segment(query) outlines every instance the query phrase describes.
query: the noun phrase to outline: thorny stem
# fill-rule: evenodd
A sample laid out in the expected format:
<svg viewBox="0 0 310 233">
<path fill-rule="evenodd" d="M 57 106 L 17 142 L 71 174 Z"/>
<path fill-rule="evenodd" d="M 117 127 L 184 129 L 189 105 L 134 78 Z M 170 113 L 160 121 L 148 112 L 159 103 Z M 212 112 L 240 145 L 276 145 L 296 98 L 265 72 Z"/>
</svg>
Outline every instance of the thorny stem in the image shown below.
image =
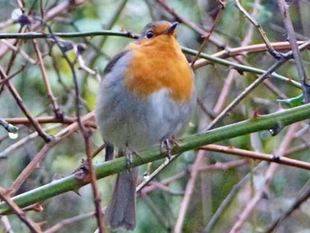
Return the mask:
<svg viewBox="0 0 310 233">
<path fill-rule="evenodd" d="M 180 140 L 179 146 L 175 147 L 172 151 L 173 154 L 181 153 L 190 150 L 198 148 L 204 145 L 243 135 L 263 130 L 281 127 L 281 128 L 298 121 L 309 119 L 310 113 L 310 104 L 306 104 L 301 106 L 275 113 L 236 123 L 211 130 L 206 133 L 193 135 Z M 84 181 L 77 179 L 75 175 L 71 175 L 58 180 L 12 198 L 19 206 L 24 207 L 39 202 L 68 191 L 76 190 L 80 187 L 89 183 L 89 179 Z M 126 164 L 126 158 L 118 158 L 95 166 L 95 169 L 98 179 L 117 173 L 126 169 L 128 169 L 128 164 Z M 164 158 L 167 154 L 161 153 L 159 147 L 156 146 L 140 153 L 141 156 L 134 157 L 131 166 L 138 166 L 153 161 Z M 0 203 L 0 214 L 5 214 L 11 209 L 4 203 Z"/>
</svg>

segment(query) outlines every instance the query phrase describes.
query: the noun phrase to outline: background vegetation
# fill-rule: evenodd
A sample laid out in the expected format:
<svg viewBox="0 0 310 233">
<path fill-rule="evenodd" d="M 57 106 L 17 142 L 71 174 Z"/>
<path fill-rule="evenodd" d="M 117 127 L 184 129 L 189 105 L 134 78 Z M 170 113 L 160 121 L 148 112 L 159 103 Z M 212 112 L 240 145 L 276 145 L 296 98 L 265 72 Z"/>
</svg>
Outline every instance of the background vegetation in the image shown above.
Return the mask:
<svg viewBox="0 0 310 233">
<path fill-rule="evenodd" d="M 155 20 L 182 21 L 178 29 L 178 39 L 183 46 L 210 55 L 207 60 L 186 52 L 189 62 L 194 62 L 195 77 L 198 94 L 198 103 L 196 112 L 186 131 L 185 137 L 200 132 L 245 120 L 260 120 L 260 115 L 283 111 L 302 104 L 302 98 L 284 100 L 300 95 L 310 81 L 304 80 L 297 68 L 301 65 L 309 75 L 309 43 L 304 46 L 300 59 L 291 59 L 280 54 L 291 52 L 286 17 L 282 16 L 279 5 L 287 3 L 289 13 L 299 45 L 309 41 L 310 31 L 310 4 L 308 0 L 285 1 L 248 1 L 222 0 L 214 1 L 192 0 L 72 0 L 8 1 L 0 0 L 0 124 L 6 127 L 0 127 L 0 198 L 8 202 L 15 196 L 72 174 L 81 165 L 81 161 L 103 145 L 92 115 L 85 115 L 94 110 L 100 75 L 111 57 L 121 51 L 146 24 Z M 137 210 L 137 226 L 134 232 L 249 232 L 310 232 L 310 205 L 307 199 L 310 195 L 309 168 L 309 120 L 299 121 L 309 117 L 309 104 L 304 116 L 293 118 L 288 124 L 300 121 L 287 127 L 281 123 L 269 129 L 258 128 L 240 136 L 232 138 L 225 136 L 216 142 L 224 146 L 212 145 L 203 149 L 184 143 L 185 152 L 175 159 L 138 193 Z M 92 183 L 78 190 L 79 195 L 74 192 L 63 193 L 24 210 L 18 214 L 2 215 L 0 223 L 0 232 L 51 232 L 94 232 L 98 227 L 93 211 L 95 210 L 93 190 L 101 197 L 102 209 L 109 203 L 115 176 L 109 176 Z M 260 77 L 257 69 L 267 70 L 277 63 L 284 63 L 255 88 L 249 90 L 248 94 L 238 103 L 239 94 Z M 277 157 L 286 156 L 305 162 L 303 168 L 297 167 L 298 162 L 294 161 L 288 166 L 263 161 L 262 154 L 277 162 Z M 166 160 L 161 159 L 140 167 L 140 182 L 148 179 L 147 169 L 152 172 Z M 54 32 L 86 32 L 90 31 L 102 32 L 100 36 L 55 37 Z M 11 39 L 30 32 L 43 32 L 51 34 L 45 38 Z M 77 109 L 76 86 L 79 90 L 82 122 L 76 118 Z M 104 150 L 93 160 L 93 164 L 101 164 L 104 160 Z M 258 30 L 262 30 L 271 42 L 271 48 L 267 46 Z M 254 26 L 242 11 L 243 7 L 259 25 Z M 236 105 L 219 119 L 222 111 L 235 101 Z M 103 29 L 122 33 L 118 36 L 105 35 Z M 82 173 L 81 182 L 89 182 Z M 247 158 L 254 155 L 259 157 L 255 160 Z M 50 227 L 60 223 L 60 229 Z M 50 139 L 46 134 L 56 136 Z M 211 142 L 206 140 L 201 145 Z M 297 106 L 296 113 L 301 112 Z M 272 229 L 279 219 L 278 225 Z"/>
</svg>

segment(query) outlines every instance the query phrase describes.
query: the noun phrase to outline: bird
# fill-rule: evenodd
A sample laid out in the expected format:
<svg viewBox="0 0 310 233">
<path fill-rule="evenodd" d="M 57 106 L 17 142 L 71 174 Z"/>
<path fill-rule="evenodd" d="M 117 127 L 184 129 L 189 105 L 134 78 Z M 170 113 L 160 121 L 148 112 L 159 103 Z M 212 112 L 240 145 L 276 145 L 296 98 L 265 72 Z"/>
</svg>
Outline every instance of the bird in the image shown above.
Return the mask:
<svg viewBox="0 0 310 233">
<path fill-rule="evenodd" d="M 144 28 L 138 39 L 131 43 L 121 52 L 111 59 L 105 68 L 103 77 L 100 83 L 96 106 L 96 120 L 103 139 L 107 146 L 106 154 L 113 154 L 113 147 L 118 149 L 118 156 L 126 156 L 130 160 L 135 154 L 144 149 L 157 144 L 166 146 L 168 155 L 175 136 L 180 136 L 188 124 L 194 110 L 196 101 L 196 95 L 194 79 L 194 74 L 177 40 L 176 35 L 177 22 L 158 21 L 147 24 Z M 111 201 L 106 210 L 106 220 L 111 229 L 123 228 L 129 230 L 134 230 L 136 223 L 135 205 L 136 201 L 137 168 L 130 168 L 119 173 L 117 177 Z"/>
</svg>

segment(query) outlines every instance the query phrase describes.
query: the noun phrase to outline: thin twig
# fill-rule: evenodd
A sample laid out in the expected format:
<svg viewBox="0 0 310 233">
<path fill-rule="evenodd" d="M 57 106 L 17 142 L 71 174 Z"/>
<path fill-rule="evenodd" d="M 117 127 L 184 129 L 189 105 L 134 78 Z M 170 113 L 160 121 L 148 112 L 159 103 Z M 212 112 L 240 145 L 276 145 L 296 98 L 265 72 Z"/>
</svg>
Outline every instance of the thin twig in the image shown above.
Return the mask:
<svg viewBox="0 0 310 233">
<path fill-rule="evenodd" d="M 95 212 L 99 233 L 105 233 L 104 218 L 103 212 L 101 208 L 101 199 L 100 194 L 98 188 L 96 174 L 94 168 L 92 164 L 92 157 L 93 159 L 92 152 L 90 146 L 90 135 L 88 136 L 84 136 L 85 143 L 85 147 L 87 158 L 87 163 L 90 177 L 91 181 L 91 185 L 93 193 L 94 202 L 96 211 Z"/>
<path fill-rule="evenodd" d="M 77 118 L 75 117 L 64 116 L 63 119 L 58 119 L 54 116 L 43 116 L 41 117 L 35 117 L 34 119 L 41 124 L 59 123 L 64 124 L 71 124 L 76 121 L 77 121 Z M 31 124 L 31 123 L 28 118 L 22 117 L 16 117 L 14 118 L 4 118 L 4 120 L 11 124 L 18 125 L 25 125 L 27 126 Z M 92 122 L 90 121 L 86 123 L 86 126 L 96 128 L 96 126 L 95 122 Z"/>
<path fill-rule="evenodd" d="M 0 118 L 0 124 L 7 132 L 12 133 L 16 133 L 18 130 L 19 129 L 15 126 L 9 123 L 4 119 Z"/>
<path fill-rule="evenodd" d="M 238 167 L 247 164 L 246 160 L 240 159 L 242 160 L 236 160 L 228 162 L 217 162 L 213 164 L 205 165 L 198 167 L 199 172 L 207 172 L 221 170 L 226 170 Z M 185 171 L 183 171 L 176 174 L 161 181 L 159 184 L 167 188 L 167 184 L 168 185 L 185 176 L 189 174 L 189 171 L 193 170 L 192 169 L 192 167 L 188 167 L 190 168 Z M 153 191 L 159 188 L 158 183 L 151 182 L 150 181 L 149 185 L 144 187 L 141 191 L 141 195 L 144 196 Z"/>
<path fill-rule="evenodd" d="M 157 175 L 161 172 L 169 165 L 178 157 L 180 156 L 180 154 L 176 154 L 178 155 L 173 156 L 169 159 L 166 159 L 164 163 L 163 163 L 154 171 L 142 182 L 136 187 L 136 191 L 137 193 L 141 191 L 146 185 L 154 179 L 156 175 Z"/>
<path fill-rule="evenodd" d="M 13 229 L 12 228 L 11 224 L 7 216 L 1 216 L 0 219 L 1 223 L 2 222 L 5 232 L 6 233 L 14 233 Z"/>
<path fill-rule="evenodd" d="M 259 74 L 263 74 L 267 72 L 264 70 L 241 64 L 234 62 L 229 61 L 221 58 L 206 54 L 207 53 L 202 53 L 201 52 L 200 57 L 205 59 L 208 60 L 208 61 L 210 65 L 210 61 L 214 63 L 220 64 L 226 66 L 231 67 L 241 72 L 247 72 Z M 296 87 L 301 89 L 302 87 L 300 83 L 294 80 L 285 77 L 274 72 L 270 74 L 270 77 L 276 78 L 280 80 L 284 81 Z M 192 55 L 196 55 L 198 52 L 189 48 L 183 47 L 182 48 L 183 52 Z M 308 48 L 310 44 L 309 41 L 307 41 L 301 45 L 303 49 Z"/>
<path fill-rule="evenodd" d="M 17 71 L 16 71 L 7 77 L 8 78 L 2 79 L 0 81 L 0 85 L 4 85 L 4 84 L 6 81 L 11 79 L 15 77 L 26 68 L 27 64 L 22 65 Z"/>
<path fill-rule="evenodd" d="M 214 20 L 211 28 L 208 33 L 204 38 L 203 42 L 200 47 L 197 54 L 196 54 L 191 63 L 191 67 L 193 68 L 195 64 L 195 63 L 199 57 L 200 54 L 207 45 L 208 42 L 210 37 L 212 34 L 212 33 L 215 29 L 216 25 L 217 25 L 220 18 L 223 7 L 223 6 L 219 8 L 219 10 L 216 15 L 215 20 Z"/>
<path fill-rule="evenodd" d="M 43 131 L 41 127 L 37 121 L 31 116 L 31 114 L 24 104 L 22 99 L 16 89 L 11 83 L 9 79 L 5 83 L 5 84 L 10 91 L 16 102 L 19 107 L 32 124 L 38 133 L 46 143 L 51 141 L 51 137 Z M 6 74 L 1 66 L 0 67 L 0 73 L 1 79 L 8 79 L 8 76 Z"/>
<path fill-rule="evenodd" d="M 111 19 L 107 24 L 105 28 L 105 29 L 110 30 L 116 22 L 119 17 L 121 14 L 126 5 L 128 0 L 123 0 L 117 8 L 112 18 Z M 97 53 L 91 58 L 90 59 L 89 66 L 92 67 L 94 66 L 97 59 L 99 58 L 100 54 L 97 49 L 96 51 Z M 95 48 L 102 48 L 107 40 L 108 37 L 104 36 L 106 37 L 102 37 L 98 44 L 99 45 L 95 45 Z M 125 32 L 127 35 L 132 36 L 135 38 L 135 35 L 134 34 Z"/>
<path fill-rule="evenodd" d="M 216 124 L 223 120 L 226 115 L 237 105 L 253 90 L 262 82 L 266 79 L 278 68 L 282 65 L 292 56 L 292 52 L 289 52 L 283 55 L 280 60 L 279 60 L 275 63 L 262 75 L 241 92 L 221 113 L 211 122 L 205 130 L 209 130 L 213 128 Z M 310 41 L 307 41 L 307 42 L 299 47 L 300 50 L 304 48 L 310 44 Z"/>
<path fill-rule="evenodd" d="M 169 226 L 168 220 L 165 216 L 160 210 L 156 204 L 150 197 L 146 196 L 143 200 L 147 206 L 147 208 L 151 211 L 158 221 L 158 223 L 162 225 L 162 226 L 168 230 L 165 232 L 168 232 Z"/>
<path fill-rule="evenodd" d="M 264 153 L 245 150 L 237 148 L 218 145 L 212 144 L 205 146 L 198 149 L 203 150 L 212 151 L 224 153 L 231 154 L 252 159 L 264 160 L 270 162 L 272 162 L 289 166 L 303 169 L 310 170 L 310 163 L 289 158 L 283 157 L 278 157 L 274 155 Z"/>
<path fill-rule="evenodd" d="M 54 233 L 62 229 L 68 225 L 71 225 L 75 223 L 92 217 L 95 216 L 95 212 L 91 212 L 89 213 L 83 214 L 69 218 L 65 219 L 58 223 L 48 229 L 43 232 L 45 233 Z"/>
<path fill-rule="evenodd" d="M 0 22 L 0 30 L 2 30 L 7 27 L 13 24 L 14 23 L 13 19 L 9 18 L 9 19 L 4 20 L 6 21 Z"/>
<path fill-rule="evenodd" d="M 213 54 L 212 55 L 216 57 L 225 58 L 232 57 L 238 55 L 245 55 L 251 53 L 265 52 L 267 49 L 267 48 L 266 44 L 253 44 L 251 45 L 241 46 L 239 47 L 231 48 L 230 51 L 224 50 L 217 52 Z M 291 46 L 289 42 L 284 41 L 282 42 L 271 42 L 271 44 L 274 48 L 278 50 L 285 51 L 291 50 Z M 298 46 L 305 43 L 307 41 L 297 41 Z"/>
<path fill-rule="evenodd" d="M 208 116 L 212 119 L 213 119 L 217 116 L 216 115 L 213 111 L 213 110 L 210 109 L 206 106 L 205 105 L 202 99 L 198 97 L 197 98 L 197 103 L 201 110 Z"/>
<path fill-rule="evenodd" d="M 42 149 L 36 154 L 30 163 L 26 166 L 13 183 L 10 188 L 11 194 L 14 194 L 21 186 L 25 181 L 40 164 L 43 161 L 50 149 L 77 130 L 79 129 L 78 123 L 76 122 L 75 122 L 70 125 L 56 134 L 54 137 L 54 140 L 44 145 Z M 88 120 L 94 117 L 94 113 L 92 112 L 84 116 L 81 121 L 83 122 Z"/>
<path fill-rule="evenodd" d="M 7 203 L 12 209 L 22 222 L 24 222 L 31 232 L 36 233 L 40 233 L 42 232 L 39 226 L 29 218 L 28 218 L 23 210 L 7 195 L 7 191 L 4 188 L 0 187 L 0 199 L 1 199 Z"/>
<path fill-rule="evenodd" d="M 266 233 L 270 233 L 274 232 L 274 231 L 279 225 L 282 222 L 287 218 L 296 210 L 305 202 L 310 198 L 310 188 L 308 188 L 304 193 L 297 198 L 288 210 L 287 210 L 274 221 L 271 225 L 265 232 Z"/>
<path fill-rule="evenodd" d="M 289 149 L 285 152 L 285 156 L 295 153 L 302 152 L 300 151 L 308 150 L 310 148 L 310 144 L 301 144 L 303 145 L 296 146 Z"/>
<path fill-rule="evenodd" d="M 31 64 L 36 64 L 36 61 L 29 56 L 24 50 L 19 47 L 17 47 L 13 45 L 9 42 L 7 41 L 9 40 L 1 39 L 1 42 L 5 44 L 8 48 L 15 52 L 19 52 L 20 55 L 27 61 Z"/>
<path fill-rule="evenodd" d="M 183 23 L 198 33 L 203 37 L 208 35 L 208 31 L 207 31 L 201 27 L 198 26 L 194 23 L 187 19 L 181 15 L 175 12 L 171 7 L 167 5 L 166 1 L 162 0 L 156 0 L 156 2 L 162 6 L 167 12 L 176 18 L 176 20 L 177 20 Z M 209 39 L 211 43 L 218 47 L 223 49 L 224 48 L 228 49 L 226 45 L 213 38 L 211 35 Z"/>
<path fill-rule="evenodd" d="M 34 47 L 38 60 L 42 76 L 45 86 L 47 93 L 48 98 L 49 98 L 52 105 L 53 110 L 56 118 L 58 119 L 62 119 L 63 115 L 57 102 L 56 98 L 53 93 L 49 81 L 46 69 L 44 64 L 43 57 L 40 50 L 37 40 L 33 39 L 33 43 Z"/>
<path fill-rule="evenodd" d="M 58 4 L 54 7 L 45 12 L 45 16 L 44 20 L 47 21 L 52 19 L 56 17 L 60 14 L 66 13 L 67 12 L 73 9 L 77 6 L 82 4 L 87 1 L 85 0 L 81 0 L 75 1 L 69 0 L 65 0 Z M 4 45 L 0 45 L 0 58 L 4 56 L 8 50 L 8 47 Z M 32 30 L 34 30 L 38 29 L 41 25 L 40 21 L 32 25 Z M 14 44 L 16 40 L 10 40 L 11 44 Z"/>
<path fill-rule="evenodd" d="M 237 71 L 233 69 L 231 69 L 228 74 L 223 84 L 223 86 L 216 103 L 214 106 L 214 112 L 217 114 L 221 111 L 230 92 L 230 90 L 237 73 Z M 241 43 L 240 42 L 241 47 L 247 46 L 251 41 L 252 39 L 254 28 L 252 24 L 249 27 L 245 36 Z M 254 4 L 252 15 L 255 16 L 257 13 L 257 7 L 256 7 L 259 3 L 261 1 L 257 0 L 256 0 Z"/>
<path fill-rule="evenodd" d="M 254 44 L 252 45 L 244 46 L 232 48 L 229 51 L 224 49 L 224 50 L 215 53 L 210 56 L 214 57 L 223 58 L 234 57 L 240 55 L 241 55 L 245 56 L 246 54 L 263 52 L 267 51 L 267 49 L 266 44 Z M 270 44 L 272 44 L 275 49 L 285 51 L 291 50 L 291 46 L 290 46 L 289 42 L 274 42 Z M 210 59 L 205 60 L 207 59 L 199 58 L 195 64 L 194 69 L 195 70 L 205 66 L 211 64 Z M 307 41 L 298 41 L 298 45 L 300 45 L 306 42 Z M 308 45 L 307 49 L 309 49 L 310 45 Z M 235 63 L 233 64 L 237 64 L 239 63 Z"/>
<path fill-rule="evenodd" d="M 51 38 L 53 35 L 54 37 L 69 38 L 91 37 L 98 36 L 118 36 L 136 39 L 137 37 L 138 39 L 138 35 L 130 32 L 120 32 L 108 30 L 101 30 L 99 31 L 79 32 L 53 32 L 53 34 L 37 32 L 33 32 L 15 33 L 0 33 L 0 39 L 13 39 L 11 38 L 24 40 L 37 39 L 42 38 L 47 39 Z"/>
<path fill-rule="evenodd" d="M 270 185 L 273 176 L 275 172 L 278 167 L 278 164 L 272 163 L 268 168 L 265 174 L 264 183 L 264 184 L 261 189 L 257 191 L 250 201 L 248 201 L 246 206 L 238 217 L 238 218 L 229 232 L 232 233 L 236 233 L 240 232 L 241 229 L 246 220 L 250 217 L 251 214 L 258 202 L 259 202 Z M 280 148 L 275 152 L 275 156 L 279 158 L 282 157 L 289 146 L 293 139 L 294 132 L 295 132 L 298 126 L 298 124 L 294 124 L 289 127 L 287 132 L 281 143 L 278 148 Z"/>
<path fill-rule="evenodd" d="M 14 153 L 12 152 L 20 148 L 31 140 L 36 139 L 34 138 L 38 137 L 38 133 L 36 131 L 26 136 L 13 144 L 10 145 L 0 152 L 0 159 L 4 159 L 7 158 L 8 155 Z M 44 130 L 48 131 L 51 130 L 58 128 L 62 125 L 59 124 L 56 124 L 45 128 Z"/>
<path fill-rule="evenodd" d="M 300 52 L 298 48 L 297 41 L 295 34 L 294 28 L 292 22 L 288 9 L 289 5 L 283 0 L 277 0 L 280 11 L 282 15 L 284 24 L 286 28 L 288 35 L 290 44 L 292 48 L 293 56 L 296 64 L 298 75 L 302 83 L 304 91 L 304 95 L 305 101 L 306 103 L 310 102 L 310 81 L 307 76 L 306 72 L 304 68 Z"/>
<path fill-rule="evenodd" d="M 54 41 L 57 45 L 62 52 L 62 54 L 68 65 L 69 65 L 72 76 L 74 82 L 75 94 L 75 103 L 77 122 L 85 143 L 85 148 L 87 159 L 87 163 L 93 194 L 96 213 L 96 217 L 99 231 L 99 233 L 105 233 L 104 220 L 104 216 L 101 207 L 101 199 L 96 180 L 96 175 L 93 167 L 92 160 L 92 154 L 90 144 L 90 132 L 86 130 L 81 120 L 81 112 L 80 114 L 81 106 L 81 99 L 79 86 L 75 70 L 74 65 L 70 60 L 66 53 L 62 50 L 61 50 L 61 46 L 57 38 L 54 36 L 50 26 L 45 24 L 47 27 Z"/>
<path fill-rule="evenodd" d="M 238 9 L 239 9 L 241 13 L 245 15 L 254 26 L 256 27 L 260 34 L 267 47 L 268 52 L 274 57 L 277 59 L 280 59 L 282 56 L 282 54 L 281 54 L 274 49 L 265 32 L 261 26 L 261 25 L 257 23 L 255 19 L 242 7 L 239 0 L 235 0 L 235 4 Z"/>
<path fill-rule="evenodd" d="M 173 233 L 181 233 L 182 231 L 185 215 L 187 211 L 190 201 L 191 197 L 193 193 L 197 175 L 198 175 L 199 171 L 198 167 L 202 164 L 205 157 L 205 152 L 203 151 L 199 151 L 194 163 L 192 167 L 192 171 L 191 172 L 189 181 L 187 183 L 184 196 L 181 203 L 177 220 L 174 229 Z"/>
</svg>

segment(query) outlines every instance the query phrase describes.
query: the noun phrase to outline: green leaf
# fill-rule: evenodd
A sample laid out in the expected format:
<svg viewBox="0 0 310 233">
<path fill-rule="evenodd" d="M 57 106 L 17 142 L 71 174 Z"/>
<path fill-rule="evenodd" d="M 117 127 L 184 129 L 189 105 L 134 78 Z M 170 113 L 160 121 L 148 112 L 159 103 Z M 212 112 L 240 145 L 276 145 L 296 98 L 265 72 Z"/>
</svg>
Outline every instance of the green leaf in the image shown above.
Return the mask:
<svg viewBox="0 0 310 233">
<path fill-rule="evenodd" d="M 282 103 L 288 107 L 294 107 L 302 105 L 306 102 L 304 102 L 304 97 L 303 93 L 295 97 L 286 99 L 278 99 L 277 101 L 281 103 Z"/>
</svg>

